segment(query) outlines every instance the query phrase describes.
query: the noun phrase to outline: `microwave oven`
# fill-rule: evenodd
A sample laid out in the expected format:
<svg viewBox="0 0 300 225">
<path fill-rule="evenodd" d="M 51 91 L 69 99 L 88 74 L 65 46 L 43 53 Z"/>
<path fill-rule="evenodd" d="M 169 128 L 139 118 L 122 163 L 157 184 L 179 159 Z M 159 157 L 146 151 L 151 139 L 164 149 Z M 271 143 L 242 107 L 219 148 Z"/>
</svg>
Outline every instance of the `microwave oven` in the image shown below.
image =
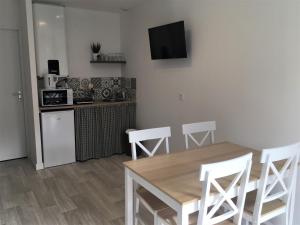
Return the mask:
<svg viewBox="0 0 300 225">
<path fill-rule="evenodd" d="M 71 89 L 42 89 L 44 90 L 40 90 L 40 104 L 42 107 L 49 106 L 69 105 L 73 105 L 73 90 Z"/>
</svg>

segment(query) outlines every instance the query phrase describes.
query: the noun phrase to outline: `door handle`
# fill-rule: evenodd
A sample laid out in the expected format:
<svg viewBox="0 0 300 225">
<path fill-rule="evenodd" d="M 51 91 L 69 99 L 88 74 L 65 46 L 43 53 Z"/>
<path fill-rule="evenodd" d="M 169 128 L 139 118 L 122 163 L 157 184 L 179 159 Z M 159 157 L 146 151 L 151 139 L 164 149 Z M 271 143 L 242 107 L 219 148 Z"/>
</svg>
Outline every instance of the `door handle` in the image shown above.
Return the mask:
<svg viewBox="0 0 300 225">
<path fill-rule="evenodd" d="M 23 94 L 22 91 L 17 91 L 19 92 L 13 93 L 14 94 L 12 95 L 17 97 L 19 102 L 22 102 L 23 98 Z"/>
<path fill-rule="evenodd" d="M 22 91 L 18 91 L 18 100 L 20 103 L 23 99 L 23 95 Z"/>
</svg>

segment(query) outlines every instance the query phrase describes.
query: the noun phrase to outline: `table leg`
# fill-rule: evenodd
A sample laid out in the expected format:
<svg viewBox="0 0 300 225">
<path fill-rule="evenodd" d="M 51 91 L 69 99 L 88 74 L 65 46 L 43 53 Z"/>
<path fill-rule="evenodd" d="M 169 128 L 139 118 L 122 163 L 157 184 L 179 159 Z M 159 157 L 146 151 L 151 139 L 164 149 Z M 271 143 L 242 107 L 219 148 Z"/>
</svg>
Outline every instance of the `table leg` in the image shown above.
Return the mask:
<svg viewBox="0 0 300 225">
<path fill-rule="evenodd" d="M 133 179 L 128 169 L 126 167 L 125 170 L 125 225 L 134 225 L 133 218 L 134 211 L 133 202 Z"/>
<path fill-rule="evenodd" d="M 177 211 L 178 219 L 177 217 L 178 221 L 178 225 L 188 225 L 189 223 L 189 214 L 186 212 L 185 212 L 184 208 L 180 208 L 182 209 L 178 212 Z"/>
<path fill-rule="evenodd" d="M 288 217 L 289 222 L 289 225 L 292 225 L 294 221 L 293 222 L 294 216 L 294 211 L 295 201 L 296 187 L 296 183 L 295 181 L 292 187 L 291 193 L 291 197 L 288 209 L 289 209 L 289 213 L 288 211 L 289 217 L 288 215 L 289 219 Z M 296 180 L 295 178 L 294 180 Z"/>
</svg>

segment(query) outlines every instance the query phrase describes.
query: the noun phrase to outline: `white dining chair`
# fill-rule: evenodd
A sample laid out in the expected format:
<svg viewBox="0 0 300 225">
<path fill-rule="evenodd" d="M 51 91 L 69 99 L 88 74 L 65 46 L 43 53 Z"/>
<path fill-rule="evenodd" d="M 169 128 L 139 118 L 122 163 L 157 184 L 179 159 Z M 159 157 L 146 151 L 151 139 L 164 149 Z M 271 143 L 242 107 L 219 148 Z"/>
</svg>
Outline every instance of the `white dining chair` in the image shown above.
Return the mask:
<svg viewBox="0 0 300 225">
<path fill-rule="evenodd" d="M 197 212 L 189 216 L 189 224 L 198 225 L 211 225 L 215 224 L 222 225 L 239 225 L 241 224 L 246 194 L 246 189 L 249 179 L 252 162 L 252 153 L 233 159 L 221 162 L 203 165 L 201 166 L 200 175 L 200 179 L 202 190 L 200 205 L 200 210 Z M 172 208 L 168 208 L 158 212 L 158 225 L 175 225 L 177 220 L 176 212 Z M 231 196 L 234 192 L 238 196 L 236 202 L 231 198 Z M 222 208 L 225 202 L 228 206 L 226 211 Z M 225 188 L 225 182 L 230 184 Z M 221 179 L 226 177 L 226 181 Z"/>
<path fill-rule="evenodd" d="M 171 127 L 163 127 L 161 128 L 157 128 L 142 130 L 136 130 L 128 132 L 129 138 L 129 142 L 131 143 L 132 157 L 133 161 L 137 159 L 137 146 L 139 146 L 142 151 L 149 157 L 153 157 L 157 153 L 159 148 L 165 140 L 165 151 L 168 155 L 169 151 L 169 139 L 171 136 Z M 168 206 L 159 199 L 153 195 L 145 189 L 141 187 L 136 187 L 135 206 L 135 224 L 137 225 L 139 222 L 145 224 L 142 218 L 139 213 L 139 204 L 142 203 L 147 210 L 154 216 L 154 221 L 157 221 L 157 213 L 158 211 L 168 207 Z M 150 140 L 158 140 L 154 148 L 151 150 L 145 147 L 141 142 Z"/>
<path fill-rule="evenodd" d="M 182 130 L 183 134 L 185 137 L 185 141 L 186 149 L 190 148 L 189 147 L 189 139 L 190 139 L 199 147 L 203 146 L 206 140 L 209 136 L 210 135 L 212 145 L 214 142 L 214 132 L 216 129 L 216 122 L 214 121 L 208 121 L 206 122 L 202 122 L 187 124 L 183 124 L 182 126 Z M 198 133 L 205 133 L 203 132 L 207 133 L 205 135 L 199 143 L 196 138 L 192 135 Z"/>
<path fill-rule="evenodd" d="M 294 204 L 295 198 L 295 193 L 297 174 L 297 167 L 299 162 L 300 144 L 295 144 L 288 146 L 263 150 L 261 159 L 262 169 L 259 187 L 257 191 L 247 194 L 245 209 L 243 216 L 247 224 L 257 225 L 268 222 L 277 216 L 285 214 L 284 223 L 281 225 L 292 225 L 293 219 Z"/>
</svg>

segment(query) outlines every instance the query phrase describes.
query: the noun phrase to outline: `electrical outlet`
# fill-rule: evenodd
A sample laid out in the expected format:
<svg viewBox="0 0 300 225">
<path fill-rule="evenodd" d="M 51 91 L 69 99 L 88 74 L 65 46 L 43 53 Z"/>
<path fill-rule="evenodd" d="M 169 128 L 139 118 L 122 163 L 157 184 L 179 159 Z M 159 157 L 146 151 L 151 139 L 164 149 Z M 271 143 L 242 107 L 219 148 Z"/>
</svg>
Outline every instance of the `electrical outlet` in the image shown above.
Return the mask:
<svg viewBox="0 0 300 225">
<path fill-rule="evenodd" d="M 180 101 L 184 101 L 185 97 L 183 93 L 179 93 L 178 97 Z"/>
</svg>

